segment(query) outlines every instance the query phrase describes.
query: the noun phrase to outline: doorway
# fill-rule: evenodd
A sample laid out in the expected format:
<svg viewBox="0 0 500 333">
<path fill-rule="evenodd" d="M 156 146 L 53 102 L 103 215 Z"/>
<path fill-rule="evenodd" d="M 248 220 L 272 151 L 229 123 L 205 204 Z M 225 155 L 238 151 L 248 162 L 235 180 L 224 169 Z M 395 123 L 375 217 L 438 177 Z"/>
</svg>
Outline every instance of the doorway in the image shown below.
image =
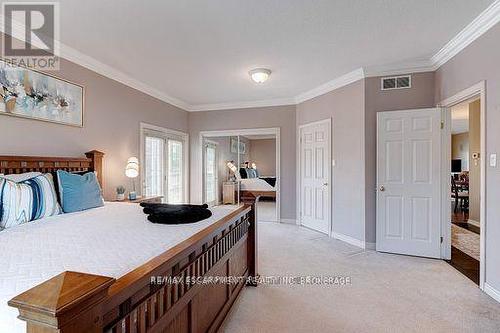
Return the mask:
<svg viewBox="0 0 500 333">
<path fill-rule="evenodd" d="M 443 220 L 443 228 L 445 235 L 445 244 L 443 256 L 454 267 L 474 282 L 484 289 L 485 269 L 485 241 L 486 225 L 485 204 L 486 196 L 485 181 L 486 177 L 485 120 L 485 83 L 481 82 L 441 102 L 441 106 L 444 108 L 445 130 L 443 141 L 447 149 L 445 157 L 448 163 L 442 178 L 450 178 L 451 185 L 443 189 L 443 193 L 449 194 L 446 198 L 443 194 L 444 215 Z"/>
<path fill-rule="evenodd" d="M 202 149 L 202 166 L 201 170 L 203 191 L 203 202 L 213 205 L 239 204 L 240 195 L 242 191 L 258 192 L 260 196 L 259 200 L 256 204 L 257 220 L 261 222 L 281 222 L 280 205 L 280 128 L 259 128 L 257 129 L 223 130 L 217 131 L 204 131 L 200 133 L 200 141 Z M 211 148 L 216 145 L 216 163 L 209 161 L 211 154 Z"/>
</svg>

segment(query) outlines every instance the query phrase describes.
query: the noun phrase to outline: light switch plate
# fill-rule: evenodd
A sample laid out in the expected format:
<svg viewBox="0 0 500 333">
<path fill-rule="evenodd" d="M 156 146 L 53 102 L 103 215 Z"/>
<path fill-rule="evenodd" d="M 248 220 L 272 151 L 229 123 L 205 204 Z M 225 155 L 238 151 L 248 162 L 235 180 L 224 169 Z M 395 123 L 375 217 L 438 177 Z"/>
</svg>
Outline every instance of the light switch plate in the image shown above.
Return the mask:
<svg viewBox="0 0 500 333">
<path fill-rule="evenodd" d="M 490 156 L 489 163 L 490 167 L 496 167 L 497 165 L 497 154 L 490 154 Z"/>
</svg>

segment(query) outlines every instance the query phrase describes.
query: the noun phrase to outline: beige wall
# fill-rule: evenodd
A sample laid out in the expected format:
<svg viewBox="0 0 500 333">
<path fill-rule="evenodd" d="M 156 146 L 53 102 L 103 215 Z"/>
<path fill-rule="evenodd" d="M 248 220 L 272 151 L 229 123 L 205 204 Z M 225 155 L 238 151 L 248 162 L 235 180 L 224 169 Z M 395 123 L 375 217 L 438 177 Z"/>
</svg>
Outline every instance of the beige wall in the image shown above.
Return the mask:
<svg viewBox="0 0 500 333">
<path fill-rule="evenodd" d="M 255 162 L 258 170 L 261 176 L 276 176 L 276 139 L 258 139 L 256 140 L 250 140 L 250 161 Z"/>
<path fill-rule="evenodd" d="M 363 241 L 365 237 L 365 223 L 364 208 L 365 198 L 364 141 L 364 99 L 365 89 L 363 79 L 349 85 L 297 105 L 297 126 L 328 118 L 332 118 L 332 159 L 336 160 L 336 165 L 332 168 L 333 190 L 332 202 L 333 231 Z"/>
<path fill-rule="evenodd" d="M 189 113 L 189 121 L 191 148 L 191 161 L 190 176 L 191 202 L 196 203 L 201 202 L 202 198 L 201 193 L 201 177 L 200 150 L 199 146 L 200 142 L 200 131 L 260 128 L 279 127 L 281 135 L 281 218 L 294 220 L 296 219 L 295 200 L 295 186 L 296 180 L 295 157 L 296 139 L 295 106 L 279 106 L 277 107 L 251 108 L 238 110 L 233 110 L 198 112 L 193 112 Z"/>
<path fill-rule="evenodd" d="M 478 100 L 469 104 L 469 157 L 469 218 L 477 222 L 480 222 L 480 192 L 481 188 L 480 184 L 481 174 L 481 168 L 480 159 L 472 159 L 472 153 L 480 153 L 481 149 L 480 140 L 480 101 Z"/>
<path fill-rule="evenodd" d="M 380 88 L 380 77 L 367 78 L 365 81 L 366 100 L 365 101 L 365 122 L 364 126 L 365 134 L 365 143 L 366 197 L 366 241 L 370 243 L 375 243 L 376 235 L 376 142 L 377 112 L 425 108 L 434 107 L 434 72 L 420 73 L 412 74 L 412 85 L 411 89 L 390 90 L 382 91 Z"/>
<path fill-rule="evenodd" d="M 500 54 L 500 24 L 497 24 L 449 61 L 438 69 L 436 73 L 436 102 L 439 102 L 456 94 L 484 80 L 486 84 L 486 99 L 485 103 L 486 115 L 486 140 L 487 162 L 491 153 L 500 154 L 500 133 L 498 129 L 500 125 L 500 68 L 499 64 Z M 499 221 L 500 211 L 500 187 L 496 185 L 500 183 L 500 167 L 491 167 L 487 164 L 486 169 L 486 247 L 485 252 L 487 269 L 486 270 L 486 283 L 500 292 L 500 262 L 498 254 L 500 253 L 500 225 Z"/>
<path fill-rule="evenodd" d="M 64 157 L 80 156 L 84 153 L 93 149 L 101 150 L 106 153 L 104 164 L 104 194 L 106 198 L 114 198 L 116 186 L 121 185 L 131 188 L 131 182 L 124 174 L 124 170 L 127 159 L 131 156 L 139 156 L 139 125 L 140 121 L 187 132 L 188 126 L 188 117 L 187 112 L 75 64 L 64 60 L 61 64 L 61 70 L 50 74 L 85 86 L 84 128 L 79 128 L 33 120 L 0 115 L 0 155 L 66 156 Z M 140 181 L 136 180 L 137 186 Z"/>
<path fill-rule="evenodd" d="M 452 152 L 452 159 L 460 159 L 462 162 L 462 171 L 469 171 L 469 132 L 465 133 L 455 134 L 451 136 Z"/>
</svg>

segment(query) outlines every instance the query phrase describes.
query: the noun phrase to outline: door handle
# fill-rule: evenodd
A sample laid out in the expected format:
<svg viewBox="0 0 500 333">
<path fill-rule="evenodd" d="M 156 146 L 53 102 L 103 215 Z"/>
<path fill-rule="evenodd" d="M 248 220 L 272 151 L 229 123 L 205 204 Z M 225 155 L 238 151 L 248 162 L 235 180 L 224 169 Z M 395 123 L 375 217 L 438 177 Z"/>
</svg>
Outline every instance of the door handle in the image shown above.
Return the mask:
<svg viewBox="0 0 500 333">
<path fill-rule="evenodd" d="M 323 183 L 323 186 L 328 186 L 328 183 Z"/>
<path fill-rule="evenodd" d="M 383 192 L 385 191 L 385 188 L 382 184 L 379 189 L 382 193 Z"/>
</svg>

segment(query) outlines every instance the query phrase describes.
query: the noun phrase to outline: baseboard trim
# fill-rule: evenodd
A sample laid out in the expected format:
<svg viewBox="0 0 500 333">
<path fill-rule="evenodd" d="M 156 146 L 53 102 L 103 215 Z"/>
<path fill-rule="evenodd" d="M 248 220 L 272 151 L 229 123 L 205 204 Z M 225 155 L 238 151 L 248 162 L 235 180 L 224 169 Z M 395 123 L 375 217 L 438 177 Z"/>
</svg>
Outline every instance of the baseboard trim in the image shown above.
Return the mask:
<svg viewBox="0 0 500 333">
<path fill-rule="evenodd" d="M 297 220 L 295 219 L 285 219 L 284 218 L 280 219 L 281 224 L 282 223 L 291 224 L 297 224 Z"/>
<path fill-rule="evenodd" d="M 376 243 L 366 242 L 365 243 L 365 249 L 368 250 L 374 250 L 372 251 L 376 250 Z"/>
<path fill-rule="evenodd" d="M 485 283 L 484 286 L 484 292 L 494 299 L 498 302 L 500 303 L 500 291 L 496 289 L 487 283 Z"/>
<path fill-rule="evenodd" d="M 332 232 L 333 239 L 334 238 L 340 240 L 347 243 L 363 249 L 366 249 L 366 243 L 363 241 L 357 239 L 350 236 L 345 235 L 340 233 Z"/>
</svg>

